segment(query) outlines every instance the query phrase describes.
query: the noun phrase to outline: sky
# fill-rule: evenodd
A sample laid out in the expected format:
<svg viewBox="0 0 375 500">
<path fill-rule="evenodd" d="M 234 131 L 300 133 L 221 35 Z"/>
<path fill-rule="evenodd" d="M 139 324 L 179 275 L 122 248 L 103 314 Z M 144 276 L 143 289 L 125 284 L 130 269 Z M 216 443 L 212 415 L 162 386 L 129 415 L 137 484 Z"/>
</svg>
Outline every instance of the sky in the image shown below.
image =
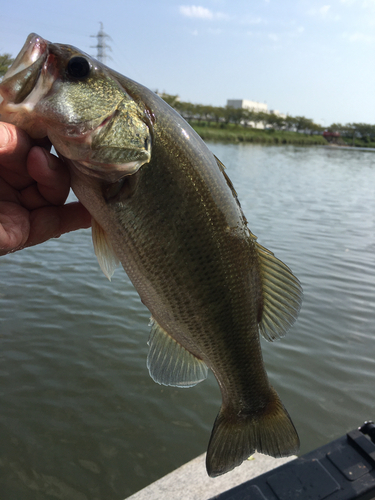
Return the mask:
<svg viewBox="0 0 375 500">
<path fill-rule="evenodd" d="M 152 89 L 180 96 L 182 101 L 225 107 L 227 99 L 245 99 L 267 103 L 269 108 L 294 116 L 305 116 L 324 126 L 334 123 L 375 123 L 375 67 L 375 0 L 191 0 L 92 0 L 88 1 L 72 0 L 9 0 L 2 3 L 0 22 L 0 53 L 18 54 L 29 32 L 34 32 L 50 41 L 72 45 L 96 57 L 96 35 L 102 22 L 106 33 L 112 37 L 107 42 L 111 49 L 107 63 L 112 68 Z"/>
</svg>

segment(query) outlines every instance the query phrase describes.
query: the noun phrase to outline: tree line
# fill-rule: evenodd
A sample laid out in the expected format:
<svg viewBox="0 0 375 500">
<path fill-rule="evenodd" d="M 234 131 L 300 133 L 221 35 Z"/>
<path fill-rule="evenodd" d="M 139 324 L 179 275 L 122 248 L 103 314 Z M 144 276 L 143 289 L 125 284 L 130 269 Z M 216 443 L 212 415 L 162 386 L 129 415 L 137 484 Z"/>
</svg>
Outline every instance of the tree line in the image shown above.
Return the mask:
<svg viewBox="0 0 375 500">
<path fill-rule="evenodd" d="M 267 112 L 257 111 L 241 108 L 236 108 L 229 106 L 221 107 L 208 105 L 196 104 L 179 100 L 178 96 L 161 93 L 160 96 L 170 105 L 175 109 L 188 121 L 206 122 L 209 125 L 213 123 L 225 125 L 232 124 L 247 127 L 255 126 L 277 130 L 283 130 L 301 132 L 311 134 L 322 133 L 325 129 L 310 119 L 303 116 L 281 116 L 272 112 Z"/>
<path fill-rule="evenodd" d="M 204 122 L 209 125 L 213 123 L 220 124 L 223 126 L 230 124 L 241 125 L 245 127 L 262 125 L 261 126 L 268 129 L 291 131 L 309 134 L 322 134 L 325 130 L 339 133 L 341 137 L 349 143 L 358 139 L 366 143 L 375 142 L 375 125 L 360 123 L 352 123 L 344 124 L 334 123 L 328 127 L 324 127 L 316 123 L 311 119 L 301 116 L 280 116 L 273 113 L 259 112 L 247 109 L 235 108 L 228 106 L 222 107 L 218 107 L 181 101 L 177 95 L 171 95 L 164 93 L 158 94 L 169 104 L 181 114 L 187 121 Z"/>
<path fill-rule="evenodd" d="M 337 123 L 330 125 L 329 130 L 331 130 L 339 133 L 341 137 L 345 138 L 348 142 L 353 141 L 353 143 L 358 139 L 362 141 L 366 144 L 373 143 L 375 142 L 375 125 L 368 124 L 362 123 L 349 123 L 344 125 Z"/>
</svg>

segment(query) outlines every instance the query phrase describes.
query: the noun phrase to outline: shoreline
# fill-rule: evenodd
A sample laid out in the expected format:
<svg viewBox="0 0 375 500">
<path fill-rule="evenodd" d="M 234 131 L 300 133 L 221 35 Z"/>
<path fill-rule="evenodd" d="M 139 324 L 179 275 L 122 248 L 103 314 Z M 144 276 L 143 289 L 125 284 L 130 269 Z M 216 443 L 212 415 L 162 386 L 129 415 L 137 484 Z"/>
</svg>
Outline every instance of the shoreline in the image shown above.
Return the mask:
<svg viewBox="0 0 375 500">
<path fill-rule="evenodd" d="M 354 150 L 373 150 L 375 143 L 366 143 L 357 139 L 354 147 L 351 140 L 345 141 L 341 144 L 330 143 L 321 134 L 309 134 L 282 130 L 268 129 L 259 129 L 231 124 L 220 124 L 194 121 L 190 121 L 189 124 L 200 136 L 205 141 L 227 143 L 238 144 L 242 143 L 272 145 L 289 145 L 310 146 L 314 145 L 335 147 Z"/>
<path fill-rule="evenodd" d="M 249 128 L 241 126 L 237 126 L 230 124 L 224 126 L 215 124 L 205 124 L 194 122 L 189 123 L 192 127 L 200 136 L 205 141 L 239 144 L 240 143 L 250 143 L 274 145 L 283 145 L 287 144 L 294 145 L 326 145 L 329 143 L 320 135 L 315 134 L 313 135 L 288 131 L 280 131 L 272 129 L 261 129 Z"/>
</svg>

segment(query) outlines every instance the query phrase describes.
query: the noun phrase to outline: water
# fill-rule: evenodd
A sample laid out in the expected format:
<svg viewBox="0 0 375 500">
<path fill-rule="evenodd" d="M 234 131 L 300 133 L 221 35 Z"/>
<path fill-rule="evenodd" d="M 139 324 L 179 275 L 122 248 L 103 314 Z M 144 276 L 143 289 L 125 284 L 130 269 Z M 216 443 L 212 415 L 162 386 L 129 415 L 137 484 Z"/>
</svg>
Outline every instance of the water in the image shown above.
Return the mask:
<svg viewBox="0 0 375 500">
<path fill-rule="evenodd" d="M 147 374 L 146 363 L 149 313 L 142 305 L 123 271 L 117 270 L 110 284 L 100 271 L 94 255 L 89 231 L 81 231 L 0 259 L 0 488 L 2 500 L 56 499 L 71 500 L 120 500 L 205 451 L 213 422 L 220 404 L 220 394 L 213 376 L 194 388 L 186 390 L 162 387 L 154 383 Z M 302 283 L 304 290 L 304 301 L 298 322 L 282 341 L 275 343 L 262 342 L 267 371 L 298 429 L 302 454 L 328 442 L 374 416 L 375 358 L 374 336 L 375 302 L 375 154 L 366 152 L 321 148 L 273 147 L 210 144 L 211 149 L 223 161 L 236 188 L 251 229 L 263 244 L 291 267 Z"/>
</svg>

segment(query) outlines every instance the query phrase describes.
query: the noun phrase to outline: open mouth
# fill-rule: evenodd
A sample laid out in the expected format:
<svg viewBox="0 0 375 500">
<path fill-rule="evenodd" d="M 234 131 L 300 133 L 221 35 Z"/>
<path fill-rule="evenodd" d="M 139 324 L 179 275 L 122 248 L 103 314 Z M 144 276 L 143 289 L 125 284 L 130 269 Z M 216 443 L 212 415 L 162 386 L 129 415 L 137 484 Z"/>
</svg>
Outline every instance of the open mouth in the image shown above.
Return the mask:
<svg viewBox="0 0 375 500">
<path fill-rule="evenodd" d="M 0 85 L 0 95 L 7 101 L 16 104 L 21 103 L 32 91 L 39 77 L 48 53 L 47 49 L 49 42 L 34 33 L 29 35 L 23 47 L 13 63 L 4 76 L 3 80 Z"/>
</svg>

